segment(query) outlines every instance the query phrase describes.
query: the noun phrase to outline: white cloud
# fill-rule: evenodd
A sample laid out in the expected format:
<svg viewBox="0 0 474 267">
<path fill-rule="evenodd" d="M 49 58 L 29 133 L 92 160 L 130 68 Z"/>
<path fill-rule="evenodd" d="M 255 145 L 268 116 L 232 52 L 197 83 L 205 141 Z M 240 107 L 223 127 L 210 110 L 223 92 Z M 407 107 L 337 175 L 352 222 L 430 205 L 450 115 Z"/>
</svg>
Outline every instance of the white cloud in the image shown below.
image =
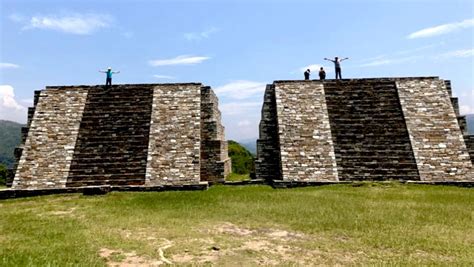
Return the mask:
<svg viewBox="0 0 474 267">
<path fill-rule="evenodd" d="M 210 59 L 210 57 L 198 56 L 181 55 L 174 58 L 168 59 L 160 59 L 148 61 L 151 66 L 159 66 L 178 65 L 192 65 L 201 63 L 206 60 Z"/>
<path fill-rule="evenodd" d="M 474 90 L 472 90 L 469 92 L 462 93 L 460 97 L 459 96 L 460 109 L 460 113 L 463 114 L 474 114 Z"/>
<path fill-rule="evenodd" d="M 237 126 L 242 127 L 246 127 L 251 125 L 252 123 L 248 120 L 247 119 L 245 120 L 239 121 L 237 124 Z"/>
<path fill-rule="evenodd" d="M 0 65 L 0 69 L 15 68 L 19 68 L 20 66 L 16 64 L 11 63 L 1 62 Z"/>
<path fill-rule="evenodd" d="M 442 54 L 437 57 L 439 58 L 445 59 L 450 58 L 464 58 L 473 57 L 474 55 L 474 48 L 470 49 L 464 49 L 452 51 L 447 52 Z"/>
<path fill-rule="evenodd" d="M 162 75 L 154 75 L 152 76 L 158 79 L 165 79 L 172 80 L 176 78 L 174 76 Z"/>
<path fill-rule="evenodd" d="M 316 73 L 319 72 L 320 68 L 323 67 L 326 73 L 330 72 L 331 70 L 331 68 L 322 65 L 316 64 L 313 64 L 306 66 L 299 69 L 302 73 L 306 71 L 308 69 L 310 69 L 312 73 Z"/>
<path fill-rule="evenodd" d="M 252 81 L 242 80 L 237 80 L 216 88 L 214 90 L 217 95 L 230 98 L 239 99 L 245 99 L 257 95 L 262 95 L 266 87 L 266 83 Z"/>
<path fill-rule="evenodd" d="M 110 27 L 113 20 L 111 16 L 103 14 L 80 14 L 76 13 L 78 14 L 61 15 L 33 16 L 23 28 L 24 30 L 31 29 L 45 29 L 58 31 L 66 33 L 82 35 L 86 35 L 95 32 L 100 29 Z"/>
<path fill-rule="evenodd" d="M 24 123 L 27 117 L 27 109 L 16 101 L 14 97 L 14 88 L 9 85 L 0 85 L 0 119 L 9 120 Z"/>
<path fill-rule="evenodd" d="M 215 27 L 212 27 L 210 28 L 200 32 L 196 32 L 186 33 L 183 34 L 184 38 L 189 41 L 200 41 L 200 40 L 209 38 L 211 34 L 213 34 L 219 31 L 219 29 Z"/>
<path fill-rule="evenodd" d="M 441 35 L 446 34 L 468 28 L 473 27 L 474 27 L 474 19 L 467 19 L 460 22 L 457 22 L 440 25 L 428 28 L 423 29 L 412 33 L 407 36 L 408 39 L 423 38 Z"/>
<path fill-rule="evenodd" d="M 260 117 L 262 102 L 260 101 L 254 101 L 250 102 L 242 101 L 235 102 L 223 103 L 219 105 L 219 109 L 221 110 L 222 114 L 222 121 L 226 128 L 226 135 L 227 139 L 240 140 L 252 139 L 256 139 L 258 136 Z"/>
<path fill-rule="evenodd" d="M 219 105 L 219 108 L 223 115 L 242 115 L 252 113 L 259 110 L 264 102 L 227 102 L 229 103 L 224 103 Z"/>
</svg>

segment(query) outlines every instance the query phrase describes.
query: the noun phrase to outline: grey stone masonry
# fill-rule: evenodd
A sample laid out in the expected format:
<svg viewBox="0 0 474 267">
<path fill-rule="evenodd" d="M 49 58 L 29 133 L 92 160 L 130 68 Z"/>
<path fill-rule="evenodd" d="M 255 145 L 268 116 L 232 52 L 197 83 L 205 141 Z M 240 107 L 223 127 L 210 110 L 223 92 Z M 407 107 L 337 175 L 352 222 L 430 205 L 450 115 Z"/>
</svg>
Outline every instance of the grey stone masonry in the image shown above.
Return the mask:
<svg viewBox="0 0 474 267">
<path fill-rule="evenodd" d="M 124 84 L 107 87 L 102 85 L 56 86 L 35 92 L 35 107 L 28 110 L 28 126 L 22 130 L 25 141 L 15 152 L 18 159 L 16 172 L 12 184 L 12 190 L 43 190 L 96 187 L 133 188 L 143 188 L 143 190 L 163 190 L 167 188 L 207 188 L 208 181 L 224 181 L 225 176 L 230 173 L 231 163 L 227 153 L 227 143 L 224 139 L 224 131 L 218 106 L 218 100 L 211 88 L 203 86 L 199 83 L 178 83 L 174 84 Z"/>
<path fill-rule="evenodd" d="M 386 79 L 347 79 L 338 81 L 332 80 L 324 81 L 324 87 L 338 169 L 339 180 L 419 180 L 418 172 L 405 122 L 398 98 L 395 81 Z"/>
<path fill-rule="evenodd" d="M 438 182 L 445 181 L 468 181 L 474 179 L 473 174 L 472 165 L 457 118 L 455 111 L 451 102 L 450 95 L 447 89 L 444 81 L 435 77 L 433 78 L 423 78 L 399 79 L 396 81 L 399 97 L 417 164 L 421 180 Z"/>
<path fill-rule="evenodd" d="M 338 181 L 338 175 L 329 119 L 325 96 L 323 83 L 318 81 L 303 81 L 293 82 L 278 81 L 274 82 L 277 118 L 281 165 L 281 178 L 285 181 Z"/>
<path fill-rule="evenodd" d="M 329 182 L 340 182 L 358 180 L 396 180 L 440 183 L 451 182 L 474 182 L 472 162 L 474 151 L 474 137 L 463 134 L 464 117 L 459 115 L 458 102 L 451 94 L 451 83 L 435 77 L 407 77 L 405 78 L 380 78 L 313 81 L 276 81 L 266 88 L 262 109 L 259 138 L 257 143 L 256 175 L 259 179 L 287 185 L 318 184 Z"/>
<path fill-rule="evenodd" d="M 129 186 L 138 185 L 143 185 L 145 181 L 146 164 L 153 95 L 152 86 L 148 85 L 114 85 L 107 88 L 101 87 L 90 87 L 86 104 L 83 114 L 74 154 L 69 173 L 67 187 L 111 185 L 125 185 Z"/>
<path fill-rule="evenodd" d="M 187 84 L 166 84 L 153 86 L 153 99 L 149 141 L 145 185 L 150 186 L 166 185 L 189 184 L 195 184 L 200 182 L 200 152 L 201 130 L 201 84 L 195 83 Z"/>
<path fill-rule="evenodd" d="M 6 186 L 11 188 L 15 174 L 18 167 L 18 164 L 21 158 L 21 157 L 28 133 L 39 99 L 40 93 L 41 95 L 41 90 L 35 90 L 34 93 L 34 98 L 33 107 L 29 107 L 28 110 L 28 115 L 26 127 L 22 127 L 21 132 L 21 141 L 18 147 L 15 148 L 14 153 L 15 158 L 15 162 L 12 169 L 8 170 L 8 173 L 6 181 Z"/>
<path fill-rule="evenodd" d="M 217 182 L 224 182 L 225 178 L 231 171 L 231 161 L 228 155 L 228 146 L 226 141 L 225 141 L 224 128 L 221 122 L 221 114 L 218 108 L 218 98 L 210 87 L 206 86 L 201 88 L 201 164 L 200 168 L 201 178 L 202 181 Z"/>
<path fill-rule="evenodd" d="M 83 88 L 63 88 L 47 87 L 46 90 L 41 91 L 34 113 L 33 117 L 18 165 L 12 187 L 14 189 L 29 189 L 33 188 L 37 189 L 48 188 L 64 188 L 66 185 L 70 164 L 72 160 L 75 145 L 87 97 L 88 90 Z"/>
<path fill-rule="evenodd" d="M 465 135 L 464 138 L 468 151 L 470 155 L 472 164 L 474 165 L 474 135 Z"/>
<path fill-rule="evenodd" d="M 264 95 L 264 100 L 261 111 L 261 120 L 259 126 L 259 138 L 257 141 L 257 156 L 255 163 L 256 178 L 269 182 L 281 179 L 280 162 L 280 149 L 278 135 L 277 115 L 276 108 L 275 89 L 274 85 L 267 85 Z"/>
<path fill-rule="evenodd" d="M 459 102 L 457 97 L 453 97 L 452 94 L 452 86 L 450 81 L 448 80 L 444 80 L 445 85 L 451 100 L 452 105 L 456 114 L 459 126 L 461 131 L 464 136 L 464 140 L 466 144 L 471 160 L 471 161 L 474 165 L 474 135 L 469 135 L 467 127 L 467 123 L 466 116 L 460 115 Z"/>
</svg>

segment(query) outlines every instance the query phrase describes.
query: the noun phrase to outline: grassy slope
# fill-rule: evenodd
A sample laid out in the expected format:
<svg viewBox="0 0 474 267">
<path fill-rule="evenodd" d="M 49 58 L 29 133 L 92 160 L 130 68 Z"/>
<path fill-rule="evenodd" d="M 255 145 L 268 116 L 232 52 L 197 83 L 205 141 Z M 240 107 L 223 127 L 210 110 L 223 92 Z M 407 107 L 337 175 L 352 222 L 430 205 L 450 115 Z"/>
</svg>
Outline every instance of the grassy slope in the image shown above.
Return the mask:
<svg viewBox="0 0 474 267">
<path fill-rule="evenodd" d="M 34 264 L 64 266 L 70 264 L 78 264 L 86 266 L 100 266 L 105 264 L 105 260 L 99 256 L 99 251 L 104 248 L 117 251 L 108 260 L 125 261 L 132 251 L 140 258 L 150 261 L 160 259 L 159 248 L 169 241 L 171 246 L 163 250 L 166 258 L 174 262 L 212 262 L 218 265 L 255 265 L 260 263 L 313 264 L 371 264 L 375 263 L 411 265 L 427 264 L 442 265 L 464 264 L 471 266 L 474 262 L 473 189 L 450 187 L 389 184 L 373 186 L 368 184 L 360 187 L 341 185 L 281 190 L 275 190 L 265 186 L 234 187 L 216 186 L 207 191 L 191 192 L 112 193 L 105 196 L 89 197 L 78 195 L 48 196 L 34 198 L 0 201 L 0 266 L 13 266 Z M 211 246 L 218 246 L 220 251 L 212 251 Z M 281 231 L 287 231 L 288 235 L 280 235 Z"/>
</svg>

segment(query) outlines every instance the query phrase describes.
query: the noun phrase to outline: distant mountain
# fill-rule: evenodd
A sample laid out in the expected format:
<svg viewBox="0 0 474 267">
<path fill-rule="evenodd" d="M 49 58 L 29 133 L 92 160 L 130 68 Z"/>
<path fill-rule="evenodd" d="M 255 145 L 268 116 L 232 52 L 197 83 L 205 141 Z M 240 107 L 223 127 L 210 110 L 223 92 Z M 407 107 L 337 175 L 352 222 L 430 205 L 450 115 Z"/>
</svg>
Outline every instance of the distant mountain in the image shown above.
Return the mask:
<svg viewBox="0 0 474 267">
<path fill-rule="evenodd" d="M 238 141 L 239 143 L 240 144 L 248 150 L 254 155 L 256 155 L 256 139 L 247 139 L 249 140 L 244 140 Z"/>
<path fill-rule="evenodd" d="M 15 161 L 14 154 L 14 149 L 20 144 L 21 140 L 21 127 L 25 125 L 23 125 L 12 121 L 0 120 L 0 164 L 3 164 L 10 168 L 12 167 Z"/>
<path fill-rule="evenodd" d="M 470 135 L 474 135 L 474 114 L 468 114 L 467 116 L 466 114 L 467 125 L 468 131 Z"/>
<path fill-rule="evenodd" d="M 240 144 L 234 141 L 230 140 L 228 142 L 228 154 L 232 161 L 232 173 L 243 174 L 253 173 L 255 168 L 253 155 L 244 147 Z"/>
</svg>

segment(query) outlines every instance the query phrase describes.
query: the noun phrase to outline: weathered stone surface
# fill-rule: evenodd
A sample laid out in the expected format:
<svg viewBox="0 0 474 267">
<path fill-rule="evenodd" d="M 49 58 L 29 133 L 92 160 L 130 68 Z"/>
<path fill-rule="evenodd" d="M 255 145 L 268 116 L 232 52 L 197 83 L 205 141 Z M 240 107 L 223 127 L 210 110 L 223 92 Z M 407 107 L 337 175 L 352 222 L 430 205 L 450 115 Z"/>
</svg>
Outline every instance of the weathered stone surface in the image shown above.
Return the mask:
<svg viewBox="0 0 474 267">
<path fill-rule="evenodd" d="M 224 177 L 230 172 L 231 164 L 227 154 L 227 143 L 224 139 L 224 132 L 218 107 L 218 99 L 209 87 L 203 87 L 197 83 L 184 84 L 137 84 L 115 85 L 106 89 L 102 86 L 67 86 L 49 87 L 45 90 L 35 92 L 35 108 L 30 109 L 29 114 L 30 127 L 25 127 L 22 132 L 25 136 L 29 133 L 25 143 L 15 150 L 16 157 L 21 157 L 13 189 L 44 190 L 66 188 L 78 188 L 104 186 L 110 186 L 119 188 L 140 187 L 151 190 L 191 188 L 201 188 L 208 183 L 200 181 L 223 181 Z"/>
<path fill-rule="evenodd" d="M 474 179 L 472 175 L 472 165 L 455 112 L 452 106 L 449 93 L 445 86 L 444 81 L 434 78 L 420 78 L 416 79 L 401 79 L 396 81 L 401 104 L 405 118 L 414 154 L 417 162 L 419 174 L 422 181 L 438 181 L 469 180 Z"/>
<path fill-rule="evenodd" d="M 275 90 L 274 85 L 267 85 L 264 95 L 264 100 L 261 112 L 261 120 L 259 126 L 259 138 L 257 141 L 257 155 L 255 163 L 256 178 L 262 180 L 269 182 L 273 180 L 281 179 L 280 154 L 280 147 L 278 137 L 278 131 L 276 107 Z"/>
<path fill-rule="evenodd" d="M 274 82 L 278 129 L 278 137 L 280 148 L 281 170 L 281 176 L 282 180 L 291 181 L 338 181 L 338 176 L 334 148 L 325 97 L 323 83 L 318 81 L 282 82 Z"/>
<path fill-rule="evenodd" d="M 217 182 L 224 182 L 225 178 L 231 171 L 231 161 L 228 155 L 228 146 L 226 141 L 225 141 L 224 128 L 221 122 L 221 114 L 218 108 L 218 99 L 217 97 L 210 87 L 202 87 L 201 90 L 201 165 L 200 169 L 202 181 Z"/>
<path fill-rule="evenodd" d="M 465 120 L 459 113 L 457 99 L 451 96 L 451 85 L 449 81 L 442 81 L 435 77 L 419 77 L 415 78 L 390 78 L 327 80 L 322 83 L 318 81 L 277 81 L 272 85 L 268 85 L 265 93 L 260 126 L 260 136 L 257 142 L 256 178 L 275 182 L 304 185 L 327 181 L 376 180 L 394 179 L 398 180 L 443 183 L 448 182 L 473 181 L 472 164 L 468 151 L 473 155 L 474 138 L 467 135 L 463 136 Z M 318 131 L 320 139 L 315 139 L 310 131 Z M 330 173 L 324 173 L 328 179 L 320 180 L 322 170 Z M 333 156 L 337 169 L 331 163 Z"/>
<path fill-rule="evenodd" d="M 82 117 L 82 113 L 85 106 L 88 90 L 83 88 L 61 89 L 50 88 L 41 92 L 38 101 L 30 127 L 12 186 L 14 189 L 41 188 L 64 188 L 66 183 L 78 133 Z"/>
<path fill-rule="evenodd" d="M 471 159 L 472 164 L 474 165 L 474 135 L 465 135 L 464 138 L 468 151 L 469 154 Z"/>
<path fill-rule="evenodd" d="M 394 80 L 353 79 L 355 80 L 329 81 L 324 82 L 324 86 L 339 176 L 339 180 L 419 180 L 417 168 L 399 101 Z"/>
<path fill-rule="evenodd" d="M 67 187 L 109 185 L 143 185 L 145 181 L 145 176 L 153 94 L 152 87 L 144 85 L 115 85 L 106 89 L 102 87 L 90 87 L 86 104 L 83 114 L 78 137 L 67 183 Z"/>
<path fill-rule="evenodd" d="M 153 89 L 153 103 L 148 152 L 145 185 L 149 186 L 199 183 L 200 179 L 200 152 L 201 130 L 201 84 L 168 84 L 164 85 L 156 85 Z"/>
</svg>

